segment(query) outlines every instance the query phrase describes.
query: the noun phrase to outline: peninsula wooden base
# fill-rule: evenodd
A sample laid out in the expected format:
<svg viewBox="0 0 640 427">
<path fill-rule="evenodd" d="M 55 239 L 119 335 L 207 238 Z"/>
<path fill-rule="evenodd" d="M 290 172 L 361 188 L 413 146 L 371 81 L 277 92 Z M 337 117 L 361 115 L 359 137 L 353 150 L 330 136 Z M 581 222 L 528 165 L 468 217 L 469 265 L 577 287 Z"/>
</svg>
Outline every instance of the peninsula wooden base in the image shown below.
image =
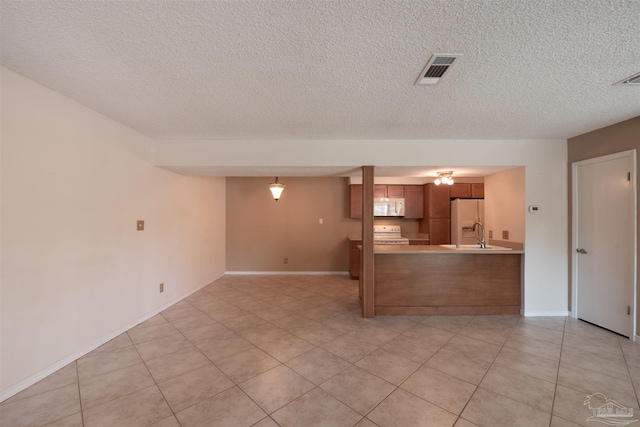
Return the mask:
<svg viewBox="0 0 640 427">
<path fill-rule="evenodd" d="M 424 252 L 420 253 L 384 253 L 375 255 L 375 315 L 465 315 L 520 314 L 521 298 L 522 254 L 488 253 L 481 254 Z"/>
<path fill-rule="evenodd" d="M 375 315 L 420 316 L 429 316 L 440 315 L 444 316 L 483 315 L 499 315 L 520 314 L 520 305 L 516 306 L 483 306 L 461 307 L 414 307 L 410 306 L 404 307 L 399 306 L 393 307 L 376 306 L 375 310 Z"/>
</svg>

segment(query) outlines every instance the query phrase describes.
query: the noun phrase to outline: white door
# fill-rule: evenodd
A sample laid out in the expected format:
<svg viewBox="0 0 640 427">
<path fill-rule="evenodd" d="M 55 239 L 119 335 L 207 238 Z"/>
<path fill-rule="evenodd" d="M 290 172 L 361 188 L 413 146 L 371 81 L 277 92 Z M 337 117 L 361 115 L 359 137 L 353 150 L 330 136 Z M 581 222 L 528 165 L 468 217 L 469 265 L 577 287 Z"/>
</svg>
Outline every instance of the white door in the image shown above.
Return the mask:
<svg viewBox="0 0 640 427">
<path fill-rule="evenodd" d="M 574 187 L 574 279 L 577 302 L 577 317 L 628 337 L 633 335 L 633 326 L 635 274 L 634 270 L 635 246 L 635 200 L 633 180 L 635 165 L 635 150 L 614 155 L 573 163 Z"/>
</svg>

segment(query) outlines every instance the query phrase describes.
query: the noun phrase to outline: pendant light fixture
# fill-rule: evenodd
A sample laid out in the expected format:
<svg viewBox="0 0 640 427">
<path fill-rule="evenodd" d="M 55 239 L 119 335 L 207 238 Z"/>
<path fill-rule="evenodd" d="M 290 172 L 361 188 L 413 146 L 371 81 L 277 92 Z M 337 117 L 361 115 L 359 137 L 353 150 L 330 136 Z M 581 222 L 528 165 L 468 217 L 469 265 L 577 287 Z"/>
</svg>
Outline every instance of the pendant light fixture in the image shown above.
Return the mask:
<svg viewBox="0 0 640 427">
<path fill-rule="evenodd" d="M 434 181 L 435 185 L 445 184 L 449 185 L 453 185 L 454 183 L 452 176 L 454 172 L 452 171 L 448 171 L 444 172 L 437 172 L 438 178 Z"/>
<path fill-rule="evenodd" d="M 271 192 L 275 201 L 277 202 L 285 188 L 284 184 L 279 183 L 278 178 L 277 176 L 274 183 L 270 183 L 269 185 L 269 189 Z"/>
</svg>

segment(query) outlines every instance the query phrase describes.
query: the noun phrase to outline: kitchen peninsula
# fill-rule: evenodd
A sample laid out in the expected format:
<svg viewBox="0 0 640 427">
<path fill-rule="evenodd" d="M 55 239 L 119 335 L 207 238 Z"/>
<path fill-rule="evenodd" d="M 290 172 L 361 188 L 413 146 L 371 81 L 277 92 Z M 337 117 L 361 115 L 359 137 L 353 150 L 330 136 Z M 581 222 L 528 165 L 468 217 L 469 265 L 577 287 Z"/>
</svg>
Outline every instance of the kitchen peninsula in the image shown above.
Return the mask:
<svg viewBox="0 0 640 427">
<path fill-rule="evenodd" d="M 395 246 L 375 245 L 374 250 L 374 315 L 465 315 L 488 314 L 519 314 L 521 306 L 522 271 L 524 252 L 516 250 L 485 249 L 465 250 L 433 245 L 434 246 Z M 362 302 L 368 296 L 364 295 L 365 289 L 361 281 L 360 290 L 360 298 Z"/>
</svg>

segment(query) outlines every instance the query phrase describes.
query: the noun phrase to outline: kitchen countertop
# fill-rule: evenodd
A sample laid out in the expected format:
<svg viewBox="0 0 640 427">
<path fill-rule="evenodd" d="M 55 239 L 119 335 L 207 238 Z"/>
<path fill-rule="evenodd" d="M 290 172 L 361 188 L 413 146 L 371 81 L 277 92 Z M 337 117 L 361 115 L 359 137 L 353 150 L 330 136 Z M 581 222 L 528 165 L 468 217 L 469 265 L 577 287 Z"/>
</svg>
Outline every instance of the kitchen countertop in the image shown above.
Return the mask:
<svg viewBox="0 0 640 427">
<path fill-rule="evenodd" d="M 499 250 L 495 249 L 481 250 L 458 250 L 446 248 L 436 245 L 374 245 L 374 254 L 427 254 L 454 254 L 459 255 L 463 254 L 478 255 L 505 254 L 524 254 L 524 251 L 518 250 Z"/>
</svg>

